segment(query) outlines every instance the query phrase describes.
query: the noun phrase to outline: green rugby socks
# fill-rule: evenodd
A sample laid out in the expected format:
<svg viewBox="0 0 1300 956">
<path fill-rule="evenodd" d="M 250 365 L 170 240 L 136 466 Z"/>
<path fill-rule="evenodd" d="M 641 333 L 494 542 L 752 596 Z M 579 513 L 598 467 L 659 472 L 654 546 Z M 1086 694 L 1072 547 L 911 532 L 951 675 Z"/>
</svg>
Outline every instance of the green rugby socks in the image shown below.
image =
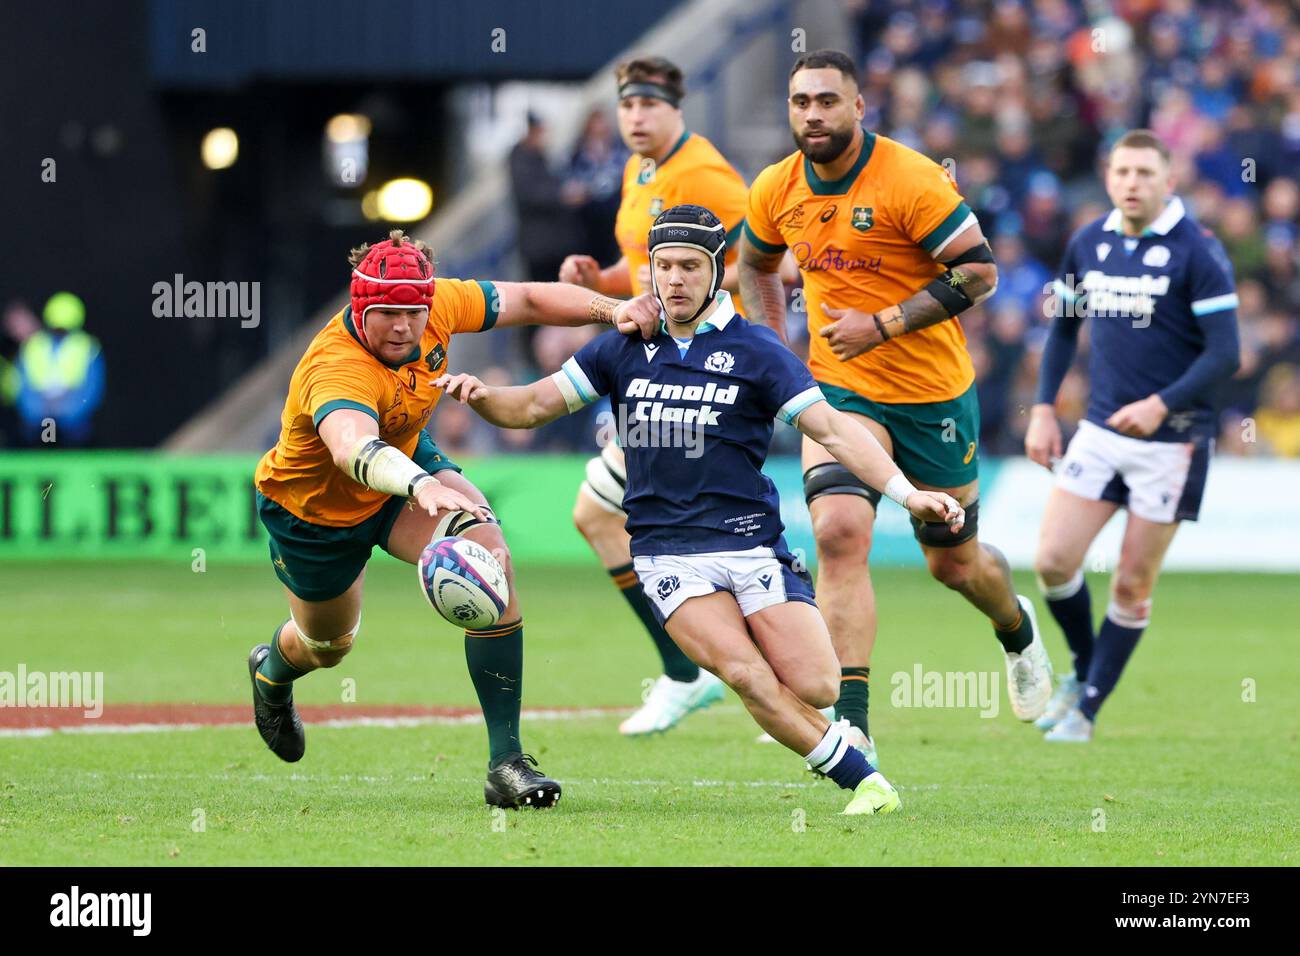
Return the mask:
<svg viewBox="0 0 1300 956">
<path fill-rule="evenodd" d="M 851 725 L 861 730 L 863 734 L 869 736 L 868 721 L 869 686 L 870 667 L 842 667 L 839 697 L 835 706 L 835 715 L 837 719 L 847 719 Z"/>
<path fill-rule="evenodd" d="M 467 666 L 483 712 L 488 733 L 490 752 L 489 767 L 494 767 L 506 759 L 522 752 L 520 737 L 520 717 L 522 697 L 523 648 L 523 623 L 521 619 L 509 624 L 465 631 L 465 651 Z"/>
<path fill-rule="evenodd" d="M 270 643 L 270 651 L 258 668 L 255 682 L 260 694 L 268 703 L 279 704 L 287 702 L 292 697 L 292 682 L 306 673 L 289 663 L 282 655 L 280 649 L 280 635 L 287 621 L 277 628 Z"/>
<path fill-rule="evenodd" d="M 1006 653 L 1022 653 L 1032 643 L 1033 637 L 1032 625 L 1028 616 L 1018 604 L 1018 618 L 1015 624 L 1005 629 L 994 623 L 994 633 Z"/>
</svg>

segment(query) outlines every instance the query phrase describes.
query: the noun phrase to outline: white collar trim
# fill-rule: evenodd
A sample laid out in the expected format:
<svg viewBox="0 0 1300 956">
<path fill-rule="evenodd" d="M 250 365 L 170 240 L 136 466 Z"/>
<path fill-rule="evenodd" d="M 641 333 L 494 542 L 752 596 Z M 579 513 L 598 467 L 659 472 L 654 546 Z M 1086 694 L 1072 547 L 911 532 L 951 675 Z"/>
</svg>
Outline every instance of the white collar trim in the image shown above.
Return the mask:
<svg viewBox="0 0 1300 956">
<path fill-rule="evenodd" d="M 735 307 L 729 292 L 725 290 L 719 290 L 714 299 L 718 303 L 712 314 L 702 325 L 707 325 L 713 329 L 724 330 L 729 323 L 736 315 Z"/>
<path fill-rule="evenodd" d="M 1186 214 L 1186 209 L 1180 197 L 1174 195 L 1162 211 L 1143 232 L 1143 236 L 1154 235 L 1167 235 L 1177 223 L 1183 219 Z M 1109 232 L 1122 233 L 1122 214 L 1117 207 L 1111 211 L 1103 225 L 1103 231 Z"/>
<path fill-rule="evenodd" d="M 723 330 L 737 314 L 730 293 L 725 290 L 719 290 L 715 297 L 716 307 L 710 317 L 699 324 L 695 330 L 695 335 L 715 330 Z M 660 330 L 667 331 L 666 317 L 661 303 L 660 311 L 661 321 Z"/>
</svg>

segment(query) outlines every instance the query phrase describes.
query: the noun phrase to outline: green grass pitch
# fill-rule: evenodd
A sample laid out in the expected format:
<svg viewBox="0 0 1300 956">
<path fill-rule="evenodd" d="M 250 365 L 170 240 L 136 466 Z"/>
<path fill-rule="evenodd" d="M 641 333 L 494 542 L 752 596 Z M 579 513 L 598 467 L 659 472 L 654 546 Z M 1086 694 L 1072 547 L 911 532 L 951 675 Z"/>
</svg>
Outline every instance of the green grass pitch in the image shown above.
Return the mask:
<svg viewBox="0 0 1300 956">
<path fill-rule="evenodd" d="M 804 772 L 801 760 L 777 746 L 754 744 L 757 729 L 734 697 L 656 739 L 621 740 L 615 715 L 526 722 L 523 742 L 566 787 L 562 804 L 548 812 L 492 813 L 481 802 L 486 740 L 480 726 L 308 727 L 308 756 L 297 766 L 282 765 L 265 749 L 251 726 L 157 733 L 0 736 L 0 865 L 458 864 L 1135 865 L 1294 865 L 1300 861 L 1300 692 L 1300 588 L 1290 576 L 1167 575 L 1157 590 L 1154 619 L 1089 746 L 1051 746 L 1011 716 L 1003 684 L 1001 655 L 985 621 L 920 571 L 877 571 L 881 634 L 873 663 L 872 725 L 885 771 L 901 790 L 902 812 L 878 819 L 838 817 L 848 795 Z M 213 567 L 196 575 L 187 564 L 85 564 L 0 566 L 0 670 L 103 671 L 108 704 L 163 702 L 247 705 L 246 652 L 287 615 L 269 567 Z M 521 569 L 520 586 L 526 621 L 525 707 L 630 707 L 656 668 L 652 647 L 598 567 Z M 412 569 L 386 560 L 373 562 L 358 648 L 338 669 L 316 673 L 298 684 L 301 703 L 338 704 L 351 692 L 358 704 L 475 705 L 458 631 L 435 617 L 418 595 Z M 997 672 L 1000 713 L 988 720 L 973 708 L 892 706 L 892 676 L 923 670 Z M 1055 665 L 1068 667 L 1065 647 L 1040 600 L 1035 599 Z M 1090 581 L 1100 613 L 1106 581 Z M 1022 592 L 1037 595 L 1028 576 L 1017 577 Z"/>
</svg>

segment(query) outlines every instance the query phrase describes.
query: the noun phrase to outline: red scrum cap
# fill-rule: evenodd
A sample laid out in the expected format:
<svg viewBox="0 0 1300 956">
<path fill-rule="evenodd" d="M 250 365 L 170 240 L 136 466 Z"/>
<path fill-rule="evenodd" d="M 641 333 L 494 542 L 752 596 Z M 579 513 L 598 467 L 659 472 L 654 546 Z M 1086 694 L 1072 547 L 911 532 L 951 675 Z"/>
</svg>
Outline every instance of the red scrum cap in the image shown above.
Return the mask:
<svg viewBox="0 0 1300 956">
<path fill-rule="evenodd" d="M 409 240 L 391 239 L 373 245 L 353 270 L 351 284 L 351 304 L 359 336 L 367 345 L 365 331 L 365 313 L 372 308 L 399 308 L 414 309 L 431 307 L 434 285 L 434 268 L 428 257 Z"/>
</svg>

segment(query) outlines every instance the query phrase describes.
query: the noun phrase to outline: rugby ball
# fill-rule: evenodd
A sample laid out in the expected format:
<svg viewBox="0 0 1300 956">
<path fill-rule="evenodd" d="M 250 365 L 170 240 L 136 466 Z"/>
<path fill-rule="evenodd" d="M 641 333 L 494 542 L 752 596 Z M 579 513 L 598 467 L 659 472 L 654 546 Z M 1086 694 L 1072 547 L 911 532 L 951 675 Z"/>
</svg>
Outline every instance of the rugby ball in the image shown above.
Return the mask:
<svg viewBox="0 0 1300 956">
<path fill-rule="evenodd" d="M 509 599 L 507 578 L 501 563 L 486 549 L 474 541 L 458 536 L 435 537 L 424 549 L 417 564 L 421 588 L 431 606 L 448 621 L 461 628 L 478 629 L 489 627 L 497 623 L 505 612 Z"/>
</svg>

